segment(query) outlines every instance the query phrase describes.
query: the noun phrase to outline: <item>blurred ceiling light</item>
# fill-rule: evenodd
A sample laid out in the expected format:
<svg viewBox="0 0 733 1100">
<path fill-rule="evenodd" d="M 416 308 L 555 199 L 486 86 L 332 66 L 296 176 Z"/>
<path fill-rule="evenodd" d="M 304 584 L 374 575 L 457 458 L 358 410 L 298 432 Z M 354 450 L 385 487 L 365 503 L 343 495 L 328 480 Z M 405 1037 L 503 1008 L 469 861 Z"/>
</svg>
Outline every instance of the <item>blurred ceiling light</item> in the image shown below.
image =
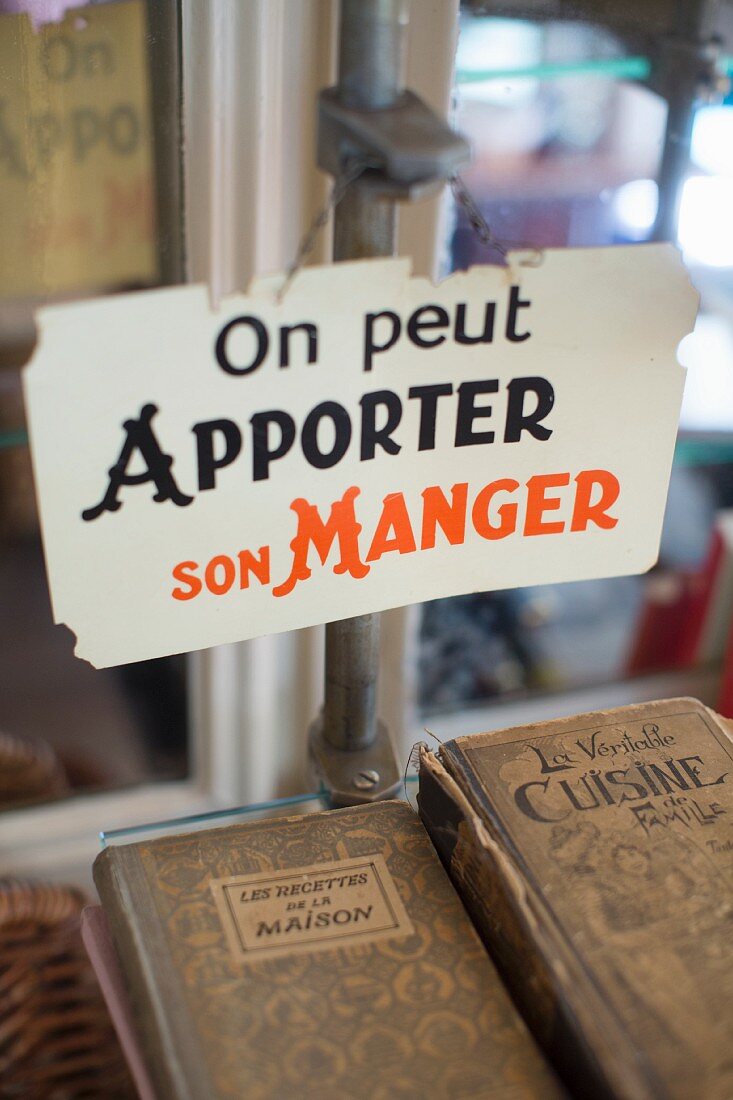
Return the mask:
<svg viewBox="0 0 733 1100">
<path fill-rule="evenodd" d="M 505 18 L 463 16 L 461 20 L 455 68 L 468 73 L 495 70 L 525 69 L 539 64 L 542 59 L 543 28 L 528 21 Z M 533 102 L 539 86 L 538 80 L 525 78 L 516 80 L 502 78 L 463 84 L 460 88 L 461 97 L 494 105 L 518 107 Z"/>
<path fill-rule="evenodd" d="M 694 122 L 691 144 L 691 160 L 699 168 L 714 175 L 733 175 L 733 106 L 709 106 L 698 109 Z"/>
<path fill-rule="evenodd" d="M 624 237 L 634 241 L 646 239 L 654 223 L 658 204 L 658 188 L 656 182 L 650 179 L 637 179 L 624 184 L 616 190 L 613 200 L 613 208 L 617 223 Z"/>
<path fill-rule="evenodd" d="M 693 176 L 685 181 L 682 191 L 678 228 L 679 243 L 687 262 L 712 267 L 733 267 L 733 178 L 710 176 Z"/>
<path fill-rule="evenodd" d="M 702 314 L 698 317 L 694 332 L 684 338 L 679 347 L 679 360 L 688 370 L 680 419 L 680 427 L 690 430 L 714 430 L 730 432 L 733 427 L 733 331 L 727 318 L 711 314 Z"/>
</svg>

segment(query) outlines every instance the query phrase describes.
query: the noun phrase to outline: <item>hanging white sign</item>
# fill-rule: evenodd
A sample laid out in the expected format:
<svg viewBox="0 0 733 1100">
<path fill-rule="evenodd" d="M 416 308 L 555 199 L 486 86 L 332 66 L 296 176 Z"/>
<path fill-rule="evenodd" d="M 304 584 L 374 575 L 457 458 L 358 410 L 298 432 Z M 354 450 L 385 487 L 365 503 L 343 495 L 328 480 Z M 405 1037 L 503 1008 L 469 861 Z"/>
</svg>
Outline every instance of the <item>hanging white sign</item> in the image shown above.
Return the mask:
<svg viewBox="0 0 733 1100">
<path fill-rule="evenodd" d="M 684 378 L 676 347 L 693 326 L 697 302 L 678 254 L 669 244 L 510 255 L 507 268 L 478 267 L 435 285 L 411 275 L 407 259 L 363 261 L 303 270 L 279 303 L 280 278 L 263 279 L 212 309 L 205 287 L 195 286 L 131 294 L 39 311 L 39 346 L 24 378 L 54 617 L 77 633 L 77 654 L 100 667 L 176 653 L 469 591 L 644 572 L 656 561 Z"/>
</svg>

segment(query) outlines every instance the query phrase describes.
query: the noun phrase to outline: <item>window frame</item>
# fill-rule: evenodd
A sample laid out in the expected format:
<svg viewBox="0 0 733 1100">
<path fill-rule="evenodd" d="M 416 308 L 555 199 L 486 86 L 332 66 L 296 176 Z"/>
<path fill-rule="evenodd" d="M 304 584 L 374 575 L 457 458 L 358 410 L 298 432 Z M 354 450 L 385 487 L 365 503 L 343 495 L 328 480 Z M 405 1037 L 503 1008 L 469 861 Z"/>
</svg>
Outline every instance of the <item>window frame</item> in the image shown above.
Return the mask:
<svg viewBox="0 0 733 1100">
<path fill-rule="evenodd" d="M 214 301 L 234 289 L 244 290 L 253 275 L 284 269 L 327 193 L 328 182 L 315 166 L 316 97 L 319 88 L 332 83 L 335 76 L 337 0 L 179 0 L 182 46 L 180 57 L 183 146 L 184 231 L 187 281 L 208 283 Z M 323 674 L 323 627 L 317 627 L 190 654 L 187 661 L 190 777 L 182 781 L 152 782 L 133 788 L 77 795 L 53 803 L 6 812 L 1 815 L 0 872 L 74 882 L 91 888 L 91 864 L 99 849 L 99 831 L 143 824 L 307 791 L 307 730 L 321 703 Z M 449 106 L 458 23 L 458 0 L 424 0 L 411 6 L 407 83 L 436 108 L 445 112 Z M 403 657 L 412 652 L 419 609 L 409 607 L 384 614 L 380 706 L 402 750 L 414 732 L 413 681 Z M 439 221 L 444 207 L 439 197 L 403 209 L 400 221 L 400 252 L 413 256 L 415 273 L 434 274 Z M 323 232 L 311 260 L 326 261 L 330 255 L 330 233 Z M 169 105 L 175 98 L 168 86 L 165 98 Z"/>
</svg>

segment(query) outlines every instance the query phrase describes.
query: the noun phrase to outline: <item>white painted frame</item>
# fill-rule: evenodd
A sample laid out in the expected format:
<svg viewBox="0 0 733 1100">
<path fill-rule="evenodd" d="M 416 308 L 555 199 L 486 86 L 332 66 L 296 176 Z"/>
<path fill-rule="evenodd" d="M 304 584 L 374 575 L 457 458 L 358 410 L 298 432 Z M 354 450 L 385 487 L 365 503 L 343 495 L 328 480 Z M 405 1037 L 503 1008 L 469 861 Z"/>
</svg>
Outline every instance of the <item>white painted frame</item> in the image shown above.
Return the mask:
<svg viewBox="0 0 733 1100">
<path fill-rule="evenodd" d="M 327 181 L 314 165 L 316 101 L 317 89 L 333 81 L 335 62 L 336 0 L 181 0 L 183 35 L 183 91 L 185 222 L 189 280 L 209 283 L 213 297 L 245 287 L 252 275 L 281 269 L 293 258 L 300 238 L 326 195 Z M 5 813 L 0 819 L 0 871 L 91 885 L 90 868 L 99 847 L 99 830 L 130 826 L 307 791 L 306 734 L 321 700 L 323 629 L 315 628 L 193 654 L 189 659 L 190 744 L 191 778 L 186 781 L 150 784 L 128 790 L 80 796 L 48 805 Z M 407 82 L 438 109 L 448 110 L 457 27 L 458 0 L 412 0 Z M 403 748 L 412 734 L 413 692 L 412 643 L 418 609 L 407 609 L 384 615 L 381 709 Z M 399 251 L 413 255 L 416 272 L 433 273 L 440 203 L 434 200 L 403 211 Z M 323 234 L 312 260 L 325 260 L 329 256 L 330 236 Z"/>
<path fill-rule="evenodd" d="M 210 61 L 189 73 L 188 89 L 197 110 L 189 109 L 189 141 L 211 142 L 210 172 L 197 170 L 207 159 L 190 160 L 186 177 L 189 274 L 193 281 L 208 279 L 215 296 L 245 287 L 250 276 L 281 269 L 291 261 L 303 234 L 326 194 L 327 182 L 315 167 L 315 102 L 318 89 L 334 80 L 337 3 L 327 0 L 218 0 L 219 20 L 212 22 L 206 8 L 188 0 L 190 28 L 201 42 L 207 41 L 217 61 L 216 74 L 209 72 Z M 214 650 L 192 657 L 202 684 L 215 685 L 200 713 L 208 744 L 220 745 L 216 763 L 221 772 L 215 791 L 235 802 L 254 802 L 309 790 L 306 762 L 307 728 L 320 706 L 323 674 L 323 629 L 314 628 Z M 411 0 L 407 84 L 444 115 L 449 110 L 458 27 L 458 0 Z M 406 758 L 414 726 L 414 637 L 420 609 L 400 609 L 384 615 L 379 708 Z M 401 209 L 399 251 L 413 257 L 415 273 L 435 275 L 442 202 L 437 199 Z M 207 87 L 212 102 L 258 103 L 256 119 L 239 117 L 235 110 L 217 125 L 208 123 L 204 103 Z M 247 19 L 259 36 L 249 72 L 236 51 Z M 330 236 L 324 232 L 312 259 L 326 261 L 330 248 Z M 254 195 L 255 222 L 247 195 Z"/>
</svg>

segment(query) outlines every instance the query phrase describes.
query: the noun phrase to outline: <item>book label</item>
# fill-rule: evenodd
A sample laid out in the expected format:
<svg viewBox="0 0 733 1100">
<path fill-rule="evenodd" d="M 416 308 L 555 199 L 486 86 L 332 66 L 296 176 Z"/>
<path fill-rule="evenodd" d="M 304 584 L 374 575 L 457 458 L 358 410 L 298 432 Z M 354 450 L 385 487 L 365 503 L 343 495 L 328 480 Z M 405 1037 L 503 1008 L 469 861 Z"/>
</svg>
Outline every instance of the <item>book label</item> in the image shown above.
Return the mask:
<svg viewBox="0 0 733 1100">
<path fill-rule="evenodd" d="M 256 961 L 272 957 L 279 957 L 306 950 L 335 948 L 412 934 L 414 930 L 382 855 L 370 855 L 284 871 L 252 874 L 213 880 L 211 886 L 231 951 L 238 961 Z"/>
<path fill-rule="evenodd" d="M 625 851 L 635 851 L 647 843 L 659 845 L 665 836 L 674 835 L 678 847 L 685 836 L 704 852 L 720 827 L 727 828 L 728 800 L 733 763 L 731 741 L 717 733 L 703 712 L 686 706 L 655 714 L 653 719 L 620 722 L 614 713 L 594 726 L 533 734 L 506 741 L 498 734 L 494 743 L 465 748 L 486 795 L 501 809 L 506 830 L 517 831 L 527 845 L 530 835 L 541 853 L 536 866 L 546 889 L 556 867 L 559 891 L 565 888 L 567 871 L 576 867 L 569 853 L 576 853 L 575 835 L 593 838 L 594 858 L 602 864 L 600 834 L 607 834 L 606 868 L 621 874 Z M 647 866 L 642 858 L 635 870 Z M 580 863 L 589 872 L 589 863 Z"/>
<path fill-rule="evenodd" d="M 302 270 L 281 299 L 282 276 L 263 279 L 213 308 L 205 287 L 179 287 L 47 308 L 38 313 L 40 344 L 25 376 L 33 457 L 55 618 L 78 634 L 77 654 L 102 667 L 226 643 L 460 593 L 644 572 L 656 561 L 684 380 L 676 348 L 693 325 L 698 300 L 675 248 L 661 244 L 509 255 L 507 268 L 486 266 L 453 275 L 438 286 L 411 276 L 404 258 L 351 262 Z"/>
</svg>

